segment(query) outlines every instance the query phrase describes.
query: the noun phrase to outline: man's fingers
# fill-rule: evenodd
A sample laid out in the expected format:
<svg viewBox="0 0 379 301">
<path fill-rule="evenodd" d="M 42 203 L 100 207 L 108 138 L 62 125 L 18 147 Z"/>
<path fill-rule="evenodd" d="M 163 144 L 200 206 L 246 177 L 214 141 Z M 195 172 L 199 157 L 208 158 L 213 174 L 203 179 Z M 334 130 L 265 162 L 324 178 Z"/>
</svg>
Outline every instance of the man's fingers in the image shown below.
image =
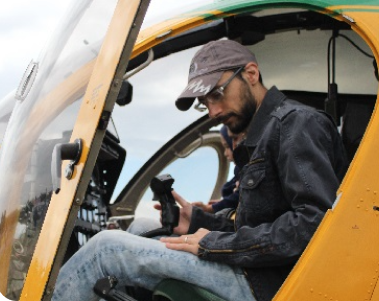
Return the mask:
<svg viewBox="0 0 379 301">
<path fill-rule="evenodd" d="M 176 243 L 174 244 L 188 243 L 189 236 L 180 236 L 178 237 L 164 237 L 160 238 L 161 241 L 167 243 Z"/>
<path fill-rule="evenodd" d="M 160 204 L 154 204 L 154 206 L 153 207 L 157 210 L 161 211 L 162 209 Z"/>
<path fill-rule="evenodd" d="M 177 193 L 173 190 L 171 191 L 174 198 L 182 207 L 184 207 L 188 205 L 189 205 L 189 203 Z"/>
<path fill-rule="evenodd" d="M 169 249 L 181 251 L 185 251 L 188 252 L 193 253 L 193 249 L 194 249 L 191 245 L 185 244 L 168 243 L 165 243 L 166 247 Z"/>
<path fill-rule="evenodd" d="M 196 201 L 198 202 L 194 202 L 190 203 L 193 205 L 191 206 L 196 206 L 200 207 L 204 205 L 202 202 Z"/>
<path fill-rule="evenodd" d="M 196 255 L 198 254 L 199 245 L 199 241 L 196 235 L 181 235 L 183 236 L 175 237 L 164 237 L 160 238 L 160 241 L 164 243 L 168 249 L 176 250 L 181 251 L 185 251 L 193 254 Z"/>
</svg>

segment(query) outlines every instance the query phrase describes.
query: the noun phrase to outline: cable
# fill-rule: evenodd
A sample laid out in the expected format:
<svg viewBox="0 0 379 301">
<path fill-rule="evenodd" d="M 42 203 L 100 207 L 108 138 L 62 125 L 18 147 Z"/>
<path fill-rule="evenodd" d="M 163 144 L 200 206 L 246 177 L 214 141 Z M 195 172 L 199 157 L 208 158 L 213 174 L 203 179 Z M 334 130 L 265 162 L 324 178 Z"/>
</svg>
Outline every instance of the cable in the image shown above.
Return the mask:
<svg viewBox="0 0 379 301">
<path fill-rule="evenodd" d="M 338 33 L 333 32 L 333 34 L 331 38 L 330 38 L 328 42 L 327 55 L 327 73 L 328 95 L 330 95 L 330 85 L 331 83 L 335 83 L 335 40 Z M 332 82 L 331 79 L 331 65 L 330 61 L 331 57 L 331 47 L 333 41 L 333 53 L 332 72 Z"/>
<path fill-rule="evenodd" d="M 346 39 L 348 41 L 358 50 L 363 54 L 368 57 L 374 59 L 374 57 L 375 56 L 371 55 L 365 51 L 361 48 L 354 42 L 348 37 L 342 34 L 339 34 L 337 35 Z"/>
<path fill-rule="evenodd" d="M 330 76 L 331 71 L 330 70 L 331 66 L 330 62 L 331 48 L 332 40 L 334 44 L 335 42 L 337 37 L 341 37 L 345 39 L 359 51 L 366 56 L 372 59 L 376 58 L 375 57 L 365 51 L 360 47 L 353 41 L 350 38 L 343 34 L 341 34 L 337 31 L 338 32 L 333 32 L 333 34 L 328 43 L 328 54 L 327 58 L 328 62 L 327 66 L 328 70 L 328 88 L 331 83 L 334 83 L 335 83 L 335 45 L 333 45 L 333 62 L 332 71 L 333 73 L 332 78 L 332 82 L 331 81 L 331 74 Z M 328 89 L 328 94 L 329 92 L 329 87 Z"/>
<path fill-rule="evenodd" d="M 338 88 L 335 82 L 336 71 L 335 73 L 336 65 L 336 38 L 338 35 L 338 31 L 333 30 L 333 34 L 328 43 L 327 63 L 328 73 L 328 91 L 324 106 L 325 111 L 331 115 L 338 126 L 339 124 L 339 116 L 337 98 Z M 332 76 L 331 74 L 332 71 Z"/>
</svg>

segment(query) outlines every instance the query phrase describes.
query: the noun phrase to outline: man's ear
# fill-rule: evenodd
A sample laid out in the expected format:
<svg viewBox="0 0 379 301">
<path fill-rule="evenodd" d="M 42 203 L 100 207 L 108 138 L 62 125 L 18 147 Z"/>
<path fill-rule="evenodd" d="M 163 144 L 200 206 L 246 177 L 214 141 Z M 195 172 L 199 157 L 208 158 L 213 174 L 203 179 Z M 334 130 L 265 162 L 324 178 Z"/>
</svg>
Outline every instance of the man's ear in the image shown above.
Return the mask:
<svg viewBox="0 0 379 301">
<path fill-rule="evenodd" d="M 252 85 L 259 83 L 259 70 L 257 64 L 253 62 L 249 62 L 245 67 L 245 76 L 247 81 Z"/>
</svg>

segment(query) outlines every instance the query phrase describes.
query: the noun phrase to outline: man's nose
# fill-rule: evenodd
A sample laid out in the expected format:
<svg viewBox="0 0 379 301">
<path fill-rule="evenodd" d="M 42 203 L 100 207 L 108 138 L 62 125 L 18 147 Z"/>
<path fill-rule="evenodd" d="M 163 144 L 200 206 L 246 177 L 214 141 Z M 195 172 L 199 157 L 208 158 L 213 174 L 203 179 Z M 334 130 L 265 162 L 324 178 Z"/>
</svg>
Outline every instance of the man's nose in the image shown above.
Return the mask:
<svg viewBox="0 0 379 301">
<path fill-rule="evenodd" d="M 213 104 L 209 103 L 208 105 L 208 109 L 210 118 L 216 118 L 220 116 L 222 112 L 222 106 L 220 104 L 216 103 Z"/>
</svg>

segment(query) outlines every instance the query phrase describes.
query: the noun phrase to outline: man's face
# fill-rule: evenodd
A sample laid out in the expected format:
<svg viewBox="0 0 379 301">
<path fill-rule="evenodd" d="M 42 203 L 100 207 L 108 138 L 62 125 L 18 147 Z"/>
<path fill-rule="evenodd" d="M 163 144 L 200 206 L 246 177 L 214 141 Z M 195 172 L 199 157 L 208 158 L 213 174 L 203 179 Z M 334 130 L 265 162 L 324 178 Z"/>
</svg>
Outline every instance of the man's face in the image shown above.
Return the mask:
<svg viewBox="0 0 379 301">
<path fill-rule="evenodd" d="M 239 78 L 235 78 L 224 91 L 224 95 L 222 100 L 207 104 L 209 112 L 209 117 L 217 119 L 228 127 L 232 133 L 238 134 L 244 131 L 249 124 L 256 110 L 257 102 L 246 81 Z M 234 72 L 227 71 L 222 76 L 217 86 L 221 86 Z"/>
</svg>

